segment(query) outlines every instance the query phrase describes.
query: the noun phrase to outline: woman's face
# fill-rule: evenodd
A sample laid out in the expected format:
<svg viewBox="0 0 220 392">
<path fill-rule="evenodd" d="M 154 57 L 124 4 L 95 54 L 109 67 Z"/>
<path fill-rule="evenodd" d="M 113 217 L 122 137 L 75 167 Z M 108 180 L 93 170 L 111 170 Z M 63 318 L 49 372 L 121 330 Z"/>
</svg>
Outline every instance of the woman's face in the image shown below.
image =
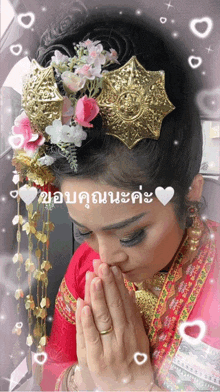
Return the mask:
<svg viewBox="0 0 220 392">
<path fill-rule="evenodd" d="M 62 184 L 61 189 L 66 202 L 65 192 L 69 192 L 71 201 L 74 190 L 78 196 L 81 191 L 86 191 L 90 194 L 90 209 L 85 208 L 85 202 L 80 204 L 77 197 L 77 204 L 67 204 L 68 211 L 71 219 L 77 224 L 80 232 L 84 237 L 89 246 L 99 253 L 101 261 L 111 265 L 109 266 L 117 265 L 125 275 L 129 281 L 140 282 L 166 267 L 171 261 L 182 239 L 184 232 L 180 227 L 175 214 L 173 204 L 169 203 L 165 206 L 155 198 L 148 204 L 140 204 L 137 200 L 135 204 L 130 203 L 125 204 L 111 204 L 108 200 L 108 204 L 92 204 L 91 197 L 92 192 L 99 191 L 102 193 L 105 191 L 125 191 L 108 185 L 98 184 L 91 180 L 73 179 L 65 179 Z"/>
</svg>

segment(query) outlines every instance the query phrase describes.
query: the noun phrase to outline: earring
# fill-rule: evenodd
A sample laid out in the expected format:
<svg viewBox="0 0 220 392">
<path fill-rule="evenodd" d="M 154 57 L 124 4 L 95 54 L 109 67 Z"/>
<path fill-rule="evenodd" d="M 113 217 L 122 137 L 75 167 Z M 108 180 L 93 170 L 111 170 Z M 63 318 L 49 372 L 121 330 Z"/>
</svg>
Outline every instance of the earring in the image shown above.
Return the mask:
<svg viewBox="0 0 220 392">
<path fill-rule="evenodd" d="M 188 228 L 188 232 L 190 245 L 190 249 L 193 253 L 198 248 L 200 239 L 202 234 L 201 225 L 198 215 L 198 210 L 196 206 L 192 205 L 188 208 L 189 217 L 193 220 L 192 226 Z"/>
</svg>

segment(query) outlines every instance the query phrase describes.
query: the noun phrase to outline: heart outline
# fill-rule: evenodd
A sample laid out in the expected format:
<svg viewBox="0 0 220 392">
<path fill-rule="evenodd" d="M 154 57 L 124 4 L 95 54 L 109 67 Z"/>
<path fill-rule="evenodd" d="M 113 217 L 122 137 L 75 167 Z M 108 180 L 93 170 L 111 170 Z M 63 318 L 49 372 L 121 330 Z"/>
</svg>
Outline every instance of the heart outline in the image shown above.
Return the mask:
<svg viewBox="0 0 220 392">
<path fill-rule="evenodd" d="M 17 198 L 18 194 L 18 190 L 12 190 L 14 191 L 10 191 L 10 196 L 13 198 Z M 16 196 L 13 195 L 15 192 Z"/>
<path fill-rule="evenodd" d="M 134 361 L 135 361 L 137 365 L 142 365 L 147 361 L 148 357 L 146 353 L 136 352 L 134 355 Z M 140 362 L 137 357 L 140 356 L 144 357 Z"/>
<path fill-rule="evenodd" d="M 213 22 L 211 18 L 207 17 L 204 17 L 200 18 L 192 19 L 189 23 L 189 27 L 193 34 L 202 39 L 204 39 L 208 37 L 212 30 L 213 26 Z M 203 22 L 207 24 L 207 28 L 204 33 L 199 32 L 196 28 L 196 24 L 200 23 L 204 23 Z"/>
<path fill-rule="evenodd" d="M 161 23 L 164 24 L 167 22 L 167 18 L 165 17 L 161 17 L 160 20 Z"/>
<path fill-rule="evenodd" d="M 8 141 L 12 148 L 15 149 L 20 149 L 24 143 L 24 136 L 22 134 L 18 134 L 16 135 L 12 135 L 8 137 Z M 14 140 L 17 140 L 15 139 L 20 139 L 20 143 L 18 144 L 14 144 Z"/>
<path fill-rule="evenodd" d="M 47 353 L 45 352 L 37 352 L 39 353 L 35 353 L 34 356 L 34 361 L 39 365 L 44 365 L 47 360 Z M 44 358 L 43 360 L 39 360 L 38 357 L 40 357 L 43 356 Z"/>
<path fill-rule="evenodd" d="M 188 343 L 194 345 L 198 345 L 204 337 L 207 329 L 206 324 L 201 320 L 195 320 L 191 322 L 185 321 L 187 322 L 182 322 L 180 326 L 179 327 L 179 333 L 183 340 L 184 340 Z M 185 328 L 192 326 L 195 326 L 193 325 L 199 326 L 200 330 L 200 332 L 196 339 L 190 336 L 185 333 Z"/>
<path fill-rule="evenodd" d="M 189 56 L 188 60 L 189 66 L 190 64 L 191 68 L 195 69 L 199 67 L 202 63 L 203 61 L 201 57 L 190 55 L 192 56 Z M 198 60 L 198 63 L 196 64 L 192 64 L 192 60 Z"/>
<path fill-rule="evenodd" d="M 15 327 L 19 329 L 23 327 L 23 323 L 21 322 L 17 322 L 15 325 Z"/>
<path fill-rule="evenodd" d="M 15 45 L 11 45 L 9 49 L 10 49 L 11 53 L 16 56 L 19 56 L 21 54 L 22 50 L 23 49 L 21 44 L 17 44 Z M 15 48 L 19 48 L 18 52 L 15 52 L 14 50 Z"/>
<path fill-rule="evenodd" d="M 28 29 L 32 27 L 35 21 L 35 17 L 34 13 L 30 12 L 26 12 L 28 13 L 20 13 L 17 18 L 18 24 L 22 27 L 26 29 Z M 29 16 L 31 20 L 30 21 L 28 24 L 25 24 L 23 21 L 22 23 L 22 18 L 26 17 Z"/>
<path fill-rule="evenodd" d="M 174 188 L 170 186 L 165 189 L 162 187 L 157 187 L 155 190 L 155 194 L 158 200 L 165 206 L 171 200 L 174 195 Z M 165 195 L 168 193 L 169 193 L 169 195 Z"/>
<path fill-rule="evenodd" d="M 20 197 L 27 205 L 31 204 L 36 197 L 37 195 L 37 188 L 35 187 L 31 187 L 29 188 L 28 189 L 27 184 L 20 188 L 18 192 Z"/>
</svg>

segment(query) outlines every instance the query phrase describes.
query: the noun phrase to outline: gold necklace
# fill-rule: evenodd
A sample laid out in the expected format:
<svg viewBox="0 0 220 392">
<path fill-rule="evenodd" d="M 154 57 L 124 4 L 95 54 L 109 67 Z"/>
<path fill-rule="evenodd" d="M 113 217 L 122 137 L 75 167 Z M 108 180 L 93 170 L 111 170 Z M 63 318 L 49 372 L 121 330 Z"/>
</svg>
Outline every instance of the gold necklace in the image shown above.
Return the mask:
<svg viewBox="0 0 220 392">
<path fill-rule="evenodd" d="M 157 272 L 152 278 L 148 278 L 148 279 L 140 283 L 135 283 L 135 286 L 139 287 L 138 288 L 138 289 L 139 290 L 135 291 L 136 303 L 138 307 L 143 318 L 144 324 L 147 327 L 149 327 L 153 317 L 154 311 L 156 307 L 158 301 L 158 297 L 151 291 L 149 290 L 148 286 L 152 286 L 155 290 L 159 291 L 161 290 L 163 286 L 167 276 L 167 272 Z"/>
</svg>

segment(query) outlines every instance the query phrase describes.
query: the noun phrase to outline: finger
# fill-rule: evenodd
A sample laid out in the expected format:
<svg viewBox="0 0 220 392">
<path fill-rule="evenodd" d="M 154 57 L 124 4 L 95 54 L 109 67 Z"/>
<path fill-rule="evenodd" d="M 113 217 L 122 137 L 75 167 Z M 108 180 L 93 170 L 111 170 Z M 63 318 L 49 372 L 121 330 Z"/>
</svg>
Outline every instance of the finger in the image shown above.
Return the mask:
<svg viewBox="0 0 220 392">
<path fill-rule="evenodd" d="M 98 269 L 101 264 L 102 263 L 100 259 L 94 259 L 93 262 L 93 266 L 95 274 L 98 276 Z"/>
<path fill-rule="evenodd" d="M 98 331 L 95 325 L 92 312 L 90 306 L 87 305 L 83 307 L 81 314 L 81 318 L 82 322 L 83 332 L 85 340 L 87 356 L 88 365 L 91 371 L 93 371 L 95 366 L 99 363 L 100 359 L 103 355 L 103 350 L 102 343 L 99 332 Z"/>
<path fill-rule="evenodd" d="M 81 315 L 82 309 L 84 305 L 84 301 L 80 298 L 79 297 L 77 301 L 76 320 L 76 333 L 77 351 L 77 355 L 78 361 L 80 365 L 87 365 L 86 352 L 85 338 L 84 337 L 82 323 L 81 319 Z"/>
<path fill-rule="evenodd" d="M 84 298 L 85 302 L 89 305 L 91 304 L 90 291 L 90 287 L 92 279 L 97 275 L 94 272 L 88 271 L 86 273 L 85 293 L 85 297 Z"/>
<path fill-rule="evenodd" d="M 106 263 L 102 263 L 99 268 L 99 276 L 101 277 L 103 285 L 106 301 L 112 320 L 114 328 L 125 328 L 127 323 L 125 311 L 123 301 L 119 290 L 116 283 L 115 278 L 112 272 L 109 267 Z M 101 301 L 101 297 L 100 299 L 99 301 Z"/>
<path fill-rule="evenodd" d="M 112 266 L 111 269 L 114 275 L 116 283 L 122 299 L 123 301 L 126 317 L 126 318 L 129 323 L 136 313 L 135 300 L 135 294 L 129 294 L 134 292 L 129 292 L 127 288 L 125 287 L 123 274 L 117 266 Z M 131 296 L 133 296 L 133 300 L 132 298 Z"/>
<path fill-rule="evenodd" d="M 113 326 L 113 322 L 111 318 L 111 315 L 106 302 L 105 298 L 105 294 L 103 289 L 102 280 L 98 277 L 94 279 L 93 280 L 91 284 L 91 303 L 94 320 L 97 328 L 99 332 L 108 330 L 109 329 Z"/>
</svg>

